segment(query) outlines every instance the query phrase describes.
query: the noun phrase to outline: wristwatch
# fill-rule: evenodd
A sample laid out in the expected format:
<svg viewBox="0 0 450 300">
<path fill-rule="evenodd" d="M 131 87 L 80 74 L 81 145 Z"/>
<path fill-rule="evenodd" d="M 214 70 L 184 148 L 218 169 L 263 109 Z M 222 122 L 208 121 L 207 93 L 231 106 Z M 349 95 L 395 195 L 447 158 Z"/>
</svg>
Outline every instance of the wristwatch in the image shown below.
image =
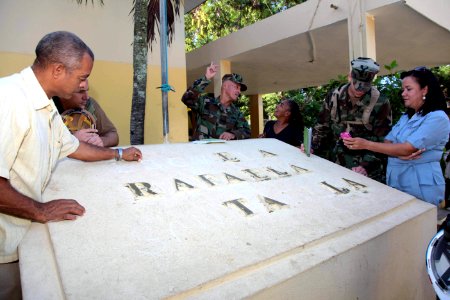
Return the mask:
<svg viewBox="0 0 450 300">
<path fill-rule="evenodd" d="M 122 158 L 123 150 L 124 149 L 120 148 L 115 149 L 117 150 L 117 155 L 116 153 L 115 159 L 116 161 L 120 161 Z"/>
</svg>

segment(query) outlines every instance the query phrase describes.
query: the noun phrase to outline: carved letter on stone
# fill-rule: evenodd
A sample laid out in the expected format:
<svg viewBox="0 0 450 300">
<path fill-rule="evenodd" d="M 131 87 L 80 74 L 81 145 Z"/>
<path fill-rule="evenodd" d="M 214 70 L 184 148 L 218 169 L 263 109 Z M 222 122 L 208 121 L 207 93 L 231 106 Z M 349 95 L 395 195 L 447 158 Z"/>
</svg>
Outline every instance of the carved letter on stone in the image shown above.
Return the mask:
<svg viewBox="0 0 450 300">
<path fill-rule="evenodd" d="M 308 172 L 310 171 L 307 169 L 306 169 L 293 165 L 291 165 L 291 168 L 299 174 L 305 173 Z"/>
<path fill-rule="evenodd" d="M 238 162 L 241 161 L 237 158 L 228 153 L 224 152 L 220 152 L 222 153 L 216 153 L 216 155 L 220 156 L 223 160 L 224 161 Z"/>
<path fill-rule="evenodd" d="M 204 175 L 199 175 L 200 178 L 207 183 L 212 186 L 215 186 L 216 185 L 213 180 L 215 178 L 211 175 L 207 174 L 202 174 Z"/>
<path fill-rule="evenodd" d="M 257 170 L 245 169 L 242 171 L 245 172 L 249 174 L 257 181 L 270 180 L 270 177 L 266 175 L 264 175 L 258 174 L 258 172 Z"/>
<path fill-rule="evenodd" d="M 238 182 L 240 182 L 245 181 L 245 180 L 229 174 L 225 173 L 224 174 L 229 183 Z"/>
<path fill-rule="evenodd" d="M 361 188 L 366 188 L 367 186 L 357 182 L 344 178 L 341 178 L 345 181 L 350 185 L 354 187 L 357 191 L 358 190 Z"/>
<path fill-rule="evenodd" d="M 276 154 L 262 150 L 259 150 L 260 152 L 263 156 L 264 157 L 273 156 L 277 156 Z"/>
<path fill-rule="evenodd" d="M 288 177 L 292 175 L 287 172 L 284 172 L 278 171 L 269 167 L 267 167 L 267 170 L 272 172 L 280 176 L 281 177 Z"/>
<path fill-rule="evenodd" d="M 191 189 L 195 188 L 195 187 L 187 183 L 175 178 L 174 181 L 175 179 L 175 184 L 177 191 Z"/>
<path fill-rule="evenodd" d="M 144 197 L 148 196 L 157 195 L 157 193 L 152 190 L 150 184 L 145 182 L 138 182 L 134 183 L 129 183 L 124 186 L 128 187 L 133 194 L 138 197 Z"/>
<path fill-rule="evenodd" d="M 237 199 L 224 202 L 223 205 L 230 207 L 230 205 L 232 205 L 237 208 L 247 216 L 253 215 L 253 212 L 249 209 L 242 203 L 245 200 L 241 198 Z"/>
<path fill-rule="evenodd" d="M 322 183 L 322 184 L 331 189 L 337 193 L 342 194 L 346 194 L 350 192 L 350 190 L 345 188 L 342 188 L 342 190 L 327 183 L 327 182 L 324 181 L 320 183 Z"/>
<path fill-rule="evenodd" d="M 278 210 L 284 207 L 285 205 L 287 208 L 287 204 L 280 202 L 270 198 L 264 196 L 260 196 L 261 201 L 268 211 L 270 213 L 271 213 L 276 210 Z"/>
</svg>

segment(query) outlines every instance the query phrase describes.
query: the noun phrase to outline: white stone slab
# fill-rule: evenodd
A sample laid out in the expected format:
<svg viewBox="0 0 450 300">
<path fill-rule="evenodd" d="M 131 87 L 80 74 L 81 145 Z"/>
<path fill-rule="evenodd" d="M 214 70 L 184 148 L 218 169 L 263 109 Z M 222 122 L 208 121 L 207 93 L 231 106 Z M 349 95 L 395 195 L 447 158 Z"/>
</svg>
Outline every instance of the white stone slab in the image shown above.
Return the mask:
<svg viewBox="0 0 450 300">
<path fill-rule="evenodd" d="M 436 211 L 433 206 L 313 155 L 308 157 L 296 148 L 272 139 L 258 139 L 214 144 L 178 144 L 141 146 L 145 160 L 139 163 L 109 161 L 88 163 L 67 159 L 58 164 L 43 199 L 74 198 L 86 207 L 86 215 L 76 220 L 34 225 L 19 248 L 24 299 L 157 299 L 166 298 L 231 299 L 247 297 L 317 299 L 331 296 L 335 299 L 420 299 L 433 296 L 431 286 L 427 280 L 424 257 L 427 244 L 436 230 Z M 317 281 L 323 276 L 326 282 Z"/>
</svg>

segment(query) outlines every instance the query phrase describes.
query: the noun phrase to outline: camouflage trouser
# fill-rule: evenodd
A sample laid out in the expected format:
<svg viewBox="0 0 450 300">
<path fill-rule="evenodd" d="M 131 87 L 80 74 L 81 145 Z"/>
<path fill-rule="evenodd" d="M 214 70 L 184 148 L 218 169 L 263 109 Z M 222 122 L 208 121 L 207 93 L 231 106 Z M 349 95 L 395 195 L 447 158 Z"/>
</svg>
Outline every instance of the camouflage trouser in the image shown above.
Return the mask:
<svg viewBox="0 0 450 300">
<path fill-rule="evenodd" d="M 384 184 L 386 183 L 386 170 L 387 158 L 383 156 L 378 156 L 371 152 L 364 150 L 349 150 L 344 146 L 338 143 L 334 149 L 332 159 L 334 162 L 351 170 L 354 167 L 361 166 L 365 168 L 368 174 L 368 177 L 380 182 Z"/>
</svg>

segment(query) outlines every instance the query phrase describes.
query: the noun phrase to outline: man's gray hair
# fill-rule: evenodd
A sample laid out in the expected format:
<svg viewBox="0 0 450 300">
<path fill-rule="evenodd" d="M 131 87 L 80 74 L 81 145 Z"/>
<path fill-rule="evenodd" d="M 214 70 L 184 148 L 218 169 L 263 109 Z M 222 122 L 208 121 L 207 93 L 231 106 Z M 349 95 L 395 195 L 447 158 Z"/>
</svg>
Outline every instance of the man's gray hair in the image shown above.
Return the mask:
<svg viewBox="0 0 450 300">
<path fill-rule="evenodd" d="M 57 31 L 45 35 L 39 42 L 35 49 L 36 57 L 33 65 L 39 67 L 45 67 L 53 63 L 62 63 L 70 72 L 76 69 L 80 66 L 83 55 L 86 53 L 94 60 L 94 55 L 91 49 L 76 35 L 70 32 L 64 31 Z"/>
</svg>

